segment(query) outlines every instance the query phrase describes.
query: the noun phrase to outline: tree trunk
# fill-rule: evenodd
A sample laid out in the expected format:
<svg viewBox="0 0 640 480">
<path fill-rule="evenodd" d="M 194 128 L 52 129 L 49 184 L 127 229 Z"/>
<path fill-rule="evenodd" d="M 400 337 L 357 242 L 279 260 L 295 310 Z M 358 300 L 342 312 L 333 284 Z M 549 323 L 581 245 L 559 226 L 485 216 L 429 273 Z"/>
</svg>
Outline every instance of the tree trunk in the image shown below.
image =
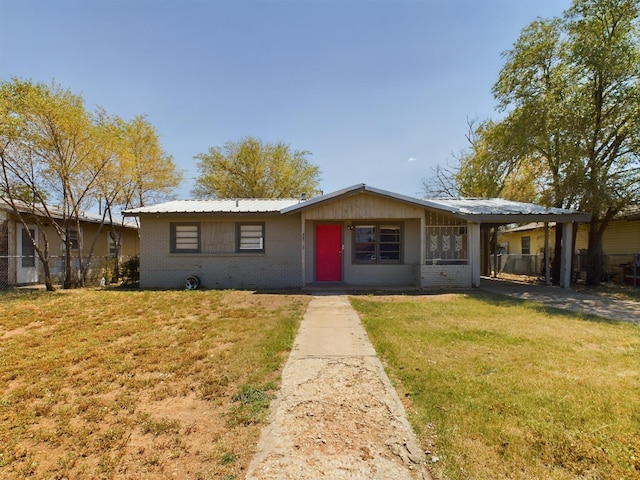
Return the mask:
<svg viewBox="0 0 640 480">
<path fill-rule="evenodd" d="M 587 272 L 586 284 L 595 286 L 599 285 L 602 273 L 602 238 L 598 224 L 592 220 L 589 227 L 589 238 L 586 262 L 586 267 Z"/>
<path fill-rule="evenodd" d="M 40 260 L 42 264 L 44 273 L 46 290 L 50 292 L 55 290 L 53 284 L 49 262 L 49 244 L 48 240 L 45 235 L 43 241 L 44 243 L 42 255 L 40 251 L 38 252 Z"/>
<path fill-rule="evenodd" d="M 564 223 L 556 223 L 555 228 L 555 241 L 553 255 L 553 259 L 551 265 L 551 277 L 554 283 L 558 283 L 560 279 L 562 248 L 562 242 Z"/>
<path fill-rule="evenodd" d="M 74 287 L 72 267 L 72 257 L 71 248 L 70 231 L 70 227 L 68 224 L 68 219 L 65 222 L 65 237 L 64 241 L 65 249 L 64 255 L 65 265 L 65 272 L 63 286 L 64 289 L 70 289 Z"/>
<path fill-rule="evenodd" d="M 45 279 L 45 283 L 46 289 L 47 291 L 51 292 L 55 290 L 55 288 L 53 285 L 50 268 L 48 260 L 46 261 L 43 260 L 42 262 Z"/>
</svg>

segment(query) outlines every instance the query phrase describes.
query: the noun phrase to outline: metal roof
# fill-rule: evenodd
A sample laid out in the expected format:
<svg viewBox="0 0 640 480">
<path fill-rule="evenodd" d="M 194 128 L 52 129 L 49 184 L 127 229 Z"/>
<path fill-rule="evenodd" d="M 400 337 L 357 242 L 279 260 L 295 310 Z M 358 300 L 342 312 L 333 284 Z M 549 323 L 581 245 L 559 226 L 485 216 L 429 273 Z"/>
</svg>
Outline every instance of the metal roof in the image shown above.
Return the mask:
<svg viewBox="0 0 640 480">
<path fill-rule="evenodd" d="M 535 204 L 512 201 L 498 198 L 481 199 L 469 198 L 436 198 L 434 199 L 426 199 L 430 204 L 447 208 L 453 213 L 489 215 L 512 214 L 538 215 L 541 214 L 564 214 L 577 213 L 573 211 L 565 209 L 540 206 Z"/>
<path fill-rule="evenodd" d="M 222 199 L 200 200 L 179 200 L 167 202 L 155 205 L 130 209 L 123 212 L 124 215 L 158 214 L 177 213 L 278 213 L 284 208 L 300 203 L 301 200 L 289 198 L 287 199 Z"/>
<path fill-rule="evenodd" d="M 590 215 L 570 210 L 545 207 L 528 203 L 517 202 L 501 199 L 422 199 L 403 195 L 379 189 L 363 184 L 358 184 L 353 186 L 303 201 L 299 199 L 224 199 L 202 200 L 178 200 L 151 206 L 127 210 L 122 214 L 132 216 L 150 214 L 163 214 L 212 213 L 227 214 L 274 213 L 291 214 L 342 198 L 367 193 L 446 213 L 476 223 L 495 223 L 499 224 L 536 221 L 546 222 L 559 220 L 585 222 L 589 220 Z"/>
<path fill-rule="evenodd" d="M 615 217 L 617 219 L 636 220 L 640 220 L 640 205 L 634 205 L 627 207 L 617 214 Z"/>
<path fill-rule="evenodd" d="M 475 222 L 508 223 L 526 221 L 553 221 L 558 220 L 558 216 L 562 216 L 565 221 L 589 222 L 590 215 L 567 209 L 545 207 L 538 205 L 495 198 L 489 199 L 419 198 L 410 197 L 379 189 L 363 184 L 359 184 L 332 193 L 311 199 L 283 209 L 281 213 L 291 213 L 339 198 L 366 192 L 427 208 L 448 213 L 460 218 Z"/>
<path fill-rule="evenodd" d="M 48 206 L 46 211 L 41 205 L 32 205 L 18 200 L 14 200 L 17 209 L 21 214 L 32 215 L 36 215 L 43 218 L 50 217 L 56 220 L 61 220 L 65 218 L 75 219 L 76 217 L 68 214 L 65 216 L 63 211 L 57 208 Z M 91 223 L 98 224 L 110 225 L 108 216 L 91 212 L 83 212 L 77 215 L 78 220 Z M 117 218 L 114 211 L 114 218 L 113 225 L 122 226 L 128 228 L 139 229 L 138 225 L 135 219 L 127 219 Z M 0 198 L 0 209 L 12 213 L 13 211 L 10 200 L 4 198 Z"/>
<path fill-rule="evenodd" d="M 539 229 L 543 229 L 545 225 L 545 222 L 532 222 L 522 225 L 518 225 L 516 224 L 512 225 L 508 225 L 500 231 L 503 233 L 507 233 L 523 231 L 530 231 Z M 548 222 L 549 227 L 555 227 L 555 222 Z"/>
<path fill-rule="evenodd" d="M 459 217 L 478 223 L 530 222 L 534 221 L 538 222 L 565 221 L 586 222 L 590 221 L 590 215 L 573 210 L 541 206 L 535 204 L 513 201 L 497 198 L 488 199 L 428 199 L 427 202 L 436 208 L 440 207 Z"/>
</svg>

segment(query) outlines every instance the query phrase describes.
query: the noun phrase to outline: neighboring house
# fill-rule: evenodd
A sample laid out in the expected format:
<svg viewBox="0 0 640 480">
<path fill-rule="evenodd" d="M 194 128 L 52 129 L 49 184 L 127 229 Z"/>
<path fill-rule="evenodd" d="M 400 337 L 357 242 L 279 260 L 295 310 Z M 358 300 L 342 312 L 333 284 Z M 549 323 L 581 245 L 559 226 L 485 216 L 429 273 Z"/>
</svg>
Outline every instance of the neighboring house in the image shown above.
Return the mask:
<svg viewBox="0 0 640 480">
<path fill-rule="evenodd" d="M 139 216 L 141 233 L 140 258 L 140 284 L 142 288 L 178 288 L 184 286 L 187 278 L 197 276 L 204 288 L 300 288 L 310 284 L 333 282 L 345 285 L 364 286 L 430 288 L 466 288 L 480 286 L 481 255 L 487 254 L 481 247 L 481 226 L 538 220 L 542 221 L 573 222 L 588 221 L 589 216 L 575 212 L 501 200 L 426 200 L 404 196 L 361 184 L 304 201 L 297 199 L 272 199 L 196 200 L 176 201 L 125 211 L 125 216 Z M 563 287 L 569 285 L 569 262 L 564 263 Z M 565 246 L 571 244 L 571 228 L 566 228 Z"/>
<path fill-rule="evenodd" d="M 25 227 L 9 205 L 0 199 L 0 288 L 23 285 L 44 283 L 44 276 L 42 266 Z M 96 240 L 91 259 L 91 279 L 96 282 L 104 275 L 108 275 L 109 261 L 115 254 L 115 243 L 110 223 L 104 224 L 98 233 L 101 221 L 101 216 L 86 214 L 80 217 L 80 232 L 74 227 L 71 232 L 71 240 L 73 251 L 73 260 L 76 264 L 77 250 L 81 242 L 83 246 L 83 254 L 87 255 L 94 240 Z M 50 262 L 51 272 L 55 282 L 60 282 L 63 278 L 65 266 L 65 246 L 52 225 L 43 221 L 44 217 L 40 215 L 38 223 L 33 215 L 26 213 L 30 210 L 26 206 L 21 208 L 22 215 L 27 219 L 27 227 L 37 239 L 39 245 L 43 245 L 45 234 L 49 242 Z M 127 258 L 139 254 L 139 242 L 138 229 L 135 223 L 127 221 L 125 226 L 114 224 L 115 234 L 120 238 L 120 259 Z M 62 219 L 62 213 L 54 210 L 50 210 L 54 219 Z"/>
<path fill-rule="evenodd" d="M 614 217 L 607 227 L 603 235 L 602 244 L 604 272 L 611 280 L 622 281 L 623 275 L 630 276 L 635 259 L 640 252 L 640 206 L 634 206 L 624 210 Z M 533 274 L 537 275 L 541 273 L 545 241 L 545 224 L 540 222 L 532 222 L 524 225 L 510 226 L 499 231 L 498 242 L 502 256 L 501 261 L 502 270 L 511 273 Z M 576 235 L 575 244 L 575 275 L 584 277 L 584 259 L 588 245 L 589 224 L 579 224 Z M 555 222 L 550 222 L 548 226 L 550 250 L 552 256 L 555 236 Z M 531 272 L 529 267 L 534 264 L 537 266 Z M 630 267 L 625 274 L 626 266 Z"/>
</svg>

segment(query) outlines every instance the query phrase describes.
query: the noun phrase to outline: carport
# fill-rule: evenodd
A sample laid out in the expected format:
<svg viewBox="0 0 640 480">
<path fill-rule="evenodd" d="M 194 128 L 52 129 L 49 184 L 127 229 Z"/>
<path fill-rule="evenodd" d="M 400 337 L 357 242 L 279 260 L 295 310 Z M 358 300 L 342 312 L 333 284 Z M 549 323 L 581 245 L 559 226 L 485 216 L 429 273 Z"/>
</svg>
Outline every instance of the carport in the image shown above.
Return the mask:
<svg viewBox="0 0 640 480">
<path fill-rule="evenodd" d="M 497 256 L 497 249 L 490 246 L 497 245 L 497 231 L 500 226 L 507 225 L 534 222 L 545 223 L 545 250 L 544 254 L 546 278 L 550 284 L 550 255 L 549 222 L 562 226 L 562 236 L 560 248 L 560 264 L 559 285 L 564 288 L 570 287 L 571 281 L 571 268 L 573 252 L 573 238 L 574 224 L 590 221 L 590 215 L 566 209 L 549 207 L 495 198 L 490 199 L 429 199 L 424 202 L 440 208 L 468 221 L 471 228 L 475 229 L 477 241 L 470 245 L 471 249 L 476 251 L 469 256 L 479 260 L 479 265 L 475 265 L 474 271 L 473 286 L 479 287 L 481 275 L 490 276 L 490 258 L 492 254 Z"/>
</svg>

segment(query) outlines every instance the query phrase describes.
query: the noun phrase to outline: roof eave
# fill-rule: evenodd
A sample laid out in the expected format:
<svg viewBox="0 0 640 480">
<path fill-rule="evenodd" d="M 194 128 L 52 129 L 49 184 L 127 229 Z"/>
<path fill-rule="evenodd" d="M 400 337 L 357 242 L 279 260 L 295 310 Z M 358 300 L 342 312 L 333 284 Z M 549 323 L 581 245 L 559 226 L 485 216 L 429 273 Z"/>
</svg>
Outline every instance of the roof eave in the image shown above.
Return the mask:
<svg viewBox="0 0 640 480">
<path fill-rule="evenodd" d="M 457 216 L 473 223 L 484 223 L 501 224 L 527 222 L 573 222 L 582 223 L 589 222 L 591 217 L 590 214 L 580 213 L 530 214 L 507 213 L 503 214 L 479 214 L 459 213 Z"/>
<path fill-rule="evenodd" d="M 196 216 L 234 217 L 241 216 L 278 216 L 282 213 L 277 210 L 275 211 L 248 211 L 238 212 L 218 211 L 220 212 L 212 211 L 190 212 L 186 211 L 180 212 L 130 212 L 126 211 L 122 212 L 123 216 L 133 217 L 150 216 L 161 216 L 165 217 L 170 216 L 187 216 L 191 217 Z"/>
</svg>

